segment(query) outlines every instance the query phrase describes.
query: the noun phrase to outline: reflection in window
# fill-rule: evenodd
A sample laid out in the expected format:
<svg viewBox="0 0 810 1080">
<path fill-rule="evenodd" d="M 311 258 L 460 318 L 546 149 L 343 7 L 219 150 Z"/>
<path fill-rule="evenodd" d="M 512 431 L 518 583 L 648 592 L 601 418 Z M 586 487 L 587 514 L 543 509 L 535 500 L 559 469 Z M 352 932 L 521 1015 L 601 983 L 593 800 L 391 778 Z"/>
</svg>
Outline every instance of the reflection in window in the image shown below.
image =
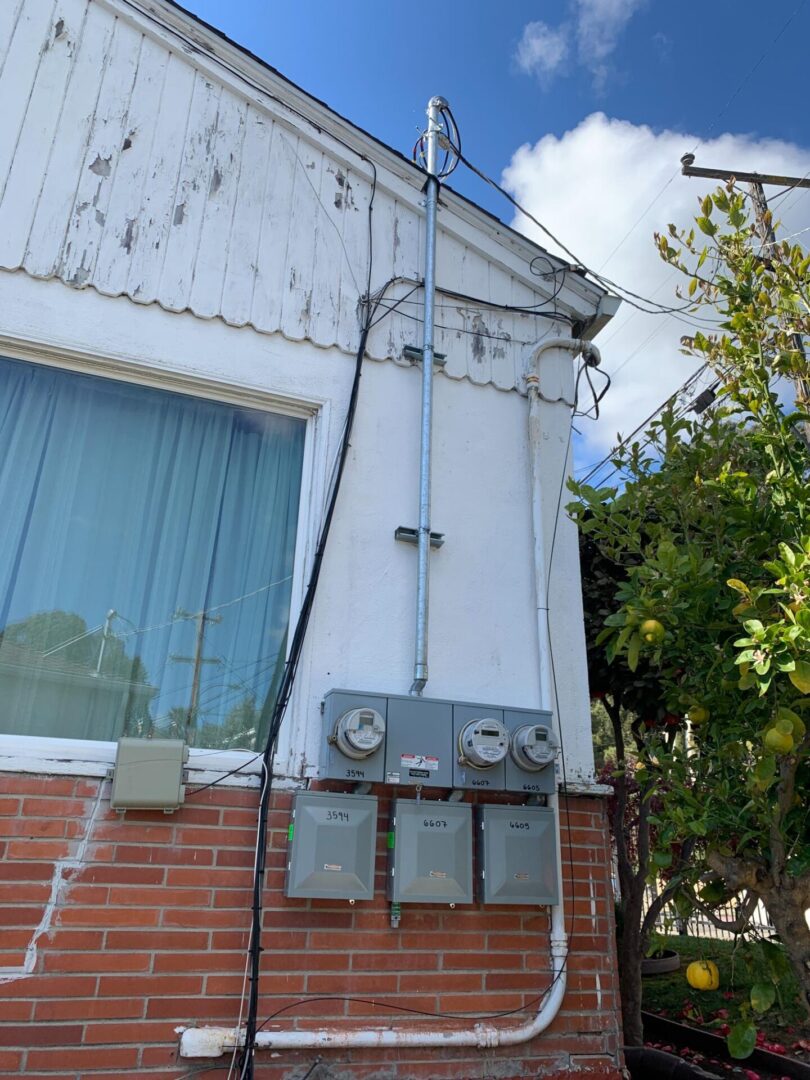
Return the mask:
<svg viewBox="0 0 810 1080">
<path fill-rule="evenodd" d="M 122 735 L 186 738 L 192 745 L 212 747 L 260 746 L 285 657 L 305 426 L 302 420 L 0 357 L 0 671 L 0 731 L 33 735 L 113 740 Z"/>
</svg>

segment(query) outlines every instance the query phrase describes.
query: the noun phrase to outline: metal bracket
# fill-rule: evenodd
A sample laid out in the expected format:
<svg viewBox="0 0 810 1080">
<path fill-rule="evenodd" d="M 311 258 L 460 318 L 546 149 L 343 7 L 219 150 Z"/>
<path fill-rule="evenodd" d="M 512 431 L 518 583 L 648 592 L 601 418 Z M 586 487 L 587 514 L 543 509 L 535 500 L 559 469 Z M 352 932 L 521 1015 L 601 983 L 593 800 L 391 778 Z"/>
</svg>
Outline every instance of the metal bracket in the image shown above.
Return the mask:
<svg viewBox="0 0 810 1080">
<path fill-rule="evenodd" d="M 394 535 L 396 540 L 414 545 L 418 545 L 418 530 L 414 528 L 400 526 L 395 529 Z M 431 531 L 430 536 L 430 544 L 431 548 L 440 548 L 445 542 L 445 533 Z"/>
<path fill-rule="evenodd" d="M 405 346 L 403 350 L 403 357 L 407 359 L 413 363 L 422 362 L 423 358 L 423 350 L 416 346 Z M 433 356 L 434 367 L 444 368 L 446 364 L 446 354 L 441 353 L 434 351 Z"/>
</svg>

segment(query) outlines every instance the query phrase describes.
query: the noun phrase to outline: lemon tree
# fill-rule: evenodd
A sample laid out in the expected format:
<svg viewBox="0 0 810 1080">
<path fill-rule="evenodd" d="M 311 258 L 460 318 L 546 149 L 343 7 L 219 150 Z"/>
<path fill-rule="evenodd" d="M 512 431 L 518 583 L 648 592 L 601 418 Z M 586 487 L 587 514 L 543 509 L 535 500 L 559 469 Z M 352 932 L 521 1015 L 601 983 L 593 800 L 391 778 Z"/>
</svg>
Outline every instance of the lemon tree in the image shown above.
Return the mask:
<svg viewBox="0 0 810 1080">
<path fill-rule="evenodd" d="M 636 443 L 619 448 L 613 459 L 622 481 L 609 489 L 573 484 L 575 500 L 569 508 L 590 545 L 614 568 L 614 587 L 594 643 L 604 651 L 605 663 L 630 675 L 643 670 L 656 676 L 663 715 L 677 717 L 675 731 L 659 722 L 637 730 L 646 747 L 638 782 L 658 803 L 650 816 L 655 859 L 671 860 L 673 845 L 692 843 L 693 898 L 711 914 L 713 903 L 694 894 L 709 869 L 725 893 L 763 900 L 784 944 L 810 1011 L 810 931 L 803 912 L 810 907 L 810 543 L 810 453 L 804 435 L 809 403 L 784 404 L 799 379 L 810 381 L 810 366 L 799 343 L 810 333 L 810 257 L 788 240 L 764 247 L 748 219 L 744 196 L 730 185 L 703 199 L 696 231 L 671 230 L 657 240 L 663 258 L 688 276 L 684 294 L 699 325 L 706 306 L 720 312 L 722 323 L 711 335 L 701 330 L 682 340 L 685 352 L 700 358 L 713 376 L 718 401 L 700 416 L 674 401 Z"/>
</svg>

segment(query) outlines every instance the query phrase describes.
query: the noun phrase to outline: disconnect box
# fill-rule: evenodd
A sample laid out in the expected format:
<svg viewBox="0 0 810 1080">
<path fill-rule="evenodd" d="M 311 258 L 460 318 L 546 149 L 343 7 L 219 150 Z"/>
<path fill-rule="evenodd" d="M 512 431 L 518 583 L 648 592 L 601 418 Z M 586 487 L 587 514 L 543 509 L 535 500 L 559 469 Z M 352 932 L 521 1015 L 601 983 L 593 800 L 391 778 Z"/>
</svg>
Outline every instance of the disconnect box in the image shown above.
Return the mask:
<svg viewBox="0 0 810 1080">
<path fill-rule="evenodd" d="M 485 805 L 478 809 L 478 868 L 481 900 L 485 903 L 512 905 L 551 905 L 559 902 L 559 869 L 557 862 L 555 811 L 544 807 L 517 807 L 501 805 Z"/>
<path fill-rule="evenodd" d="M 287 897 L 360 900 L 373 898 L 377 820 L 377 799 L 373 796 L 314 792 L 295 794 L 290 828 L 285 893 Z"/>
<path fill-rule="evenodd" d="M 389 839 L 389 862 L 388 899 L 403 902 L 464 904 L 473 902 L 472 859 L 472 807 L 467 804 L 397 799 L 394 803 L 391 833 Z"/>
</svg>

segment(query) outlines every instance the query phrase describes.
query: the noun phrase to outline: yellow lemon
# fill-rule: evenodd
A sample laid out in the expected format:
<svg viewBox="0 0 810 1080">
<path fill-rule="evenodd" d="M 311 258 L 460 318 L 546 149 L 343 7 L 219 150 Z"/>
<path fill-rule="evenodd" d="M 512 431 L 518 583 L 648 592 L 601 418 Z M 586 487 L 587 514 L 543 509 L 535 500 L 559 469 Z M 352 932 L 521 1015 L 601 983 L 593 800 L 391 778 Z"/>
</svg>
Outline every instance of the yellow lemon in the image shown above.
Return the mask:
<svg viewBox="0 0 810 1080">
<path fill-rule="evenodd" d="M 780 731 L 778 727 L 772 727 L 766 733 L 764 737 L 764 742 L 767 748 L 775 753 L 784 754 L 788 753 L 793 749 L 794 745 L 792 734 L 788 734 Z"/>
<path fill-rule="evenodd" d="M 694 989 L 702 991 L 717 990 L 720 984 L 719 973 L 716 964 L 712 961 L 699 960 L 688 964 L 686 975 L 689 985 Z"/>
<path fill-rule="evenodd" d="M 663 641 L 665 634 L 665 630 L 662 624 L 656 619 L 647 619 L 640 624 L 639 631 L 642 638 L 646 643 L 655 645 L 659 644 Z"/>
</svg>

